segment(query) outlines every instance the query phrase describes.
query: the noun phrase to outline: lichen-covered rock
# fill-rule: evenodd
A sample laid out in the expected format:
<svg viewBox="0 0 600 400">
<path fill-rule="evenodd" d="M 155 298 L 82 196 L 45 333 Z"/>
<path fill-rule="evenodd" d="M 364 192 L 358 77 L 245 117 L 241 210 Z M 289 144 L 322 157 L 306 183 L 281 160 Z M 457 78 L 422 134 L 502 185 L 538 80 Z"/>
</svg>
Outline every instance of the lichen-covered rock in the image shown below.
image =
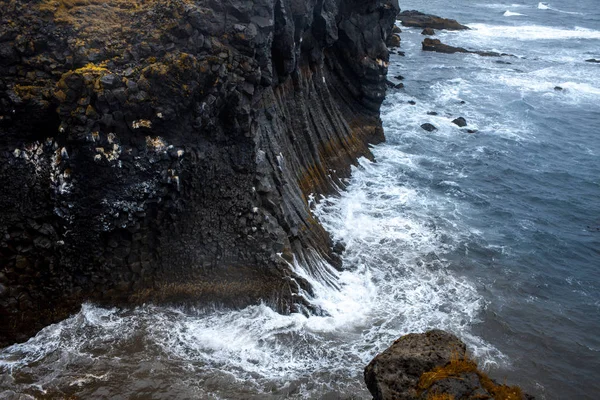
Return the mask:
<svg viewBox="0 0 600 400">
<path fill-rule="evenodd" d="M 0 205 L 0 345 L 24 339 L 43 326 L 69 315 L 86 299 L 114 305 L 148 301 L 192 301 L 240 306 L 265 300 L 284 312 L 304 307 L 295 292 L 307 283 L 294 275 L 289 263 L 294 255 L 305 261 L 317 256 L 339 265 L 328 235 L 311 214 L 308 200 L 311 193 L 326 193 L 346 177 L 357 157 L 370 156 L 368 144 L 384 140 L 378 111 L 385 94 L 388 51 L 385 45 L 399 9 L 395 0 L 254 0 L 85 1 L 11 0 L 4 3 L 0 21 L 0 178 L 3 183 Z"/>
<path fill-rule="evenodd" d="M 364 378 L 368 388 L 375 400 L 418 400 L 437 399 L 460 400 L 478 399 L 519 400 L 533 399 L 533 397 L 522 393 L 521 388 L 498 384 L 478 369 L 477 364 L 466 356 L 466 345 L 452 334 L 439 330 L 433 330 L 422 334 L 409 334 L 395 341 L 391 347 L 375 357 L 365 369 Z"/>
</svg>

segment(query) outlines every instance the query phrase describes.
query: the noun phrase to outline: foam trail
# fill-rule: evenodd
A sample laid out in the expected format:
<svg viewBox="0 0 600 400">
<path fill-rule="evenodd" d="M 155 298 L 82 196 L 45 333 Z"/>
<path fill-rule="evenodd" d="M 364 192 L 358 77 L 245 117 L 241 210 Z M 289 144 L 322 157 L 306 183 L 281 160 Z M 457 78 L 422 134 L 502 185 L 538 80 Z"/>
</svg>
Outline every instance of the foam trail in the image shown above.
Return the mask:
<svg viewBox="0 0 600 400">
<path fill-rule="evenodd" d="M 502 15 L 507 17 L 514 16 L 523 16 L 525 15 L 520 13 L 514 12 L 510 12 L 512 11 L 508 10 Z"/>
<path fill-rule="evenodd" d="M 541 10 L 549 10 L 561 13 L 576 15 L 583 15 L 583 13 L 577 12 L 573 12 L 565 11 L 557 9 L 550 7 L 548 3 L 539 2 L 537 8 Z"/>
<path fill-rule="evenodd" d="M 471 33 L 481 37 L 481 36 L 493 39 L 500 38 L 514 39 L 522 41 L 543 40 L 559 40 L 582 39 L 600 39 L 600 31 L 577 27 L 574 29 L 566 29 L 535 25 L 513 26 L 495 25 L 491 25 L 475 23 L 469 25 L 473 30 Z"/>
</svg>

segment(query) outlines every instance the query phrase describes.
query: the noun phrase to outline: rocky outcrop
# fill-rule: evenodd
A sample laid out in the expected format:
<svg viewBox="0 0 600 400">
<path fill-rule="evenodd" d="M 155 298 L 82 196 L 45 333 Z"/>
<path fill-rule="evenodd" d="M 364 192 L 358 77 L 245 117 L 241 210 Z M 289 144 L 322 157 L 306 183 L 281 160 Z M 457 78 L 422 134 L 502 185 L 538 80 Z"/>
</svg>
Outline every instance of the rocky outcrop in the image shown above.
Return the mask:
<svg viewBox="0 0 600 400">
<path fill-rule="evenodd" d="M 596 63 L 600 63 L 600 60 L 598 59 L 588 59 L 584 61 L 587 61 L 585 62 Z"/>
<path fill-rule="evenodd" d="M 421 334 L 409 334 L 395 341 L 392 346 L 374 358 L 364 371 L 364 378 L 368 388 L 375 400 L 393 400 L 441 399 L 454 400 L 485 399 L 510 400 L 533 399 L 533 397 L 523 393 L 519 388 L 498 384 L 477 368 L 477 364 L 466 356 L 466 345 L 452 334 L 439 330 L 434 330 Z"/>
<path fill-rule="evenodd" d="M 422 43 L 422 47 L 423 51 L 429 51 L 449 54 L 460 53 L 464 53 L 475 54 L 486 57 L 492 57 L 511 56 L 510 54 L 493 52 L 485 51 L 474 51 L 459 47 L 450 46 L 443 43 L 438 39 L 434 39 L 426 38 Z"/>
<path fill-rule="evenodd" d="M 216 303 L 236 307 L 265 300 L 284 312 L 303 308 L 298 288 L 311 289 L 295 274 L 290 263 L 294 257 L 305 263 L 317 255 L 339 266 L 328 235 L 311 214 L 309 204 L 313 193 L 326 193 L 342 185 L 357 157 L 371 157 L 368 144 L 384 140 L 378 109 L 385 95 L 388 51 L 385 45 L 398 10 L 395 0 L 257 0 L 85 1 L 10 0 L 3 5 L 0 27 L 0 177 L 3 183 L 0 207 L 0 344 L 25 339 L 42 326 L 68 316 L 85 300 L 117 305 L 149 301 Z"/>
<path fill-rule="evenodd" d="M 470 28 L 457 22 L 456 20 L 443 18 L 438 16 L 423 13 L 413 10 L 405 10 L 400 13 L 397 18 L 401 22 L 403 26 L 410 27 L 425 28 L 429 28 L 441 30 L 466 30 Z"/>
</svg>

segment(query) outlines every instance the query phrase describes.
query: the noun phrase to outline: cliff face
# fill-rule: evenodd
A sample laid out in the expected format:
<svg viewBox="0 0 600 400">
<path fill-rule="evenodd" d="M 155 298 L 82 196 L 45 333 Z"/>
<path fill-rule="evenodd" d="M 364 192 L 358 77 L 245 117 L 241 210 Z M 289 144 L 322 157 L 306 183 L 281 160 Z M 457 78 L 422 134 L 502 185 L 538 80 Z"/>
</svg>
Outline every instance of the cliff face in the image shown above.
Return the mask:
<svg viewBox="0 0 600 400">
<path fill-rule="evenodd" d="M 370 155 L 368 144 L 384 140 L 378 110 L 384 96 L 388 54 L 385 44 L 398 10 L 396 0 L 204 0 L 130 1 L 76 0 L 36 1 L 12 0 L 4 3 L 0 26 L 0 178 L 3 183 L 0 204 L 0 344 L 28 338 L 34 331 L 71 313 L 86 299 L 109 304 L 190 300 L 241 306 L 265 299 L 285 312 L 299 307 L 293 295 L 303 283 L 288 266 L 292 256 L 307 257 L 316 252 L 333 263 L 339 264 L 328 235 L 310 214 L 309 195 L 329 192 L 343 181 L 356 158 Z"/>
</svg>

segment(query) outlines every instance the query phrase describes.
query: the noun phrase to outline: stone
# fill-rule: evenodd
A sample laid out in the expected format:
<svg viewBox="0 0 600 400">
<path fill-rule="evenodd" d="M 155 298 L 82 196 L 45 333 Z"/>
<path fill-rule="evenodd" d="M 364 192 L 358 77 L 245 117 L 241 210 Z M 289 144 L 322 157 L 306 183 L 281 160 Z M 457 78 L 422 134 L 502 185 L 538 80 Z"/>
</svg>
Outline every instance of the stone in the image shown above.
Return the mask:
<svg viewBox="0 0 600 400">
<path fill-rule="evenodd" d="M 430 111 L 426 113 L 428 114 L 426 115 L 437 116 L 438 114 L 438 113 L 434 111 Z"/>
<path fill-rule="evenodd" d="M 416 387 L 422 374 L 450 361 L 453 356 L 463 356 L 466 351 L 466 346 L 456 336 L 440 330 L 435 330 L 422 334 L 409 334 L 398 339 L 386 350 L 374 358 L 366 367 L 364 371 L 364 380 L 374 400 L 409 399 L 418 399 Z"/>
<path fill-rule="evenodd" d="M 589 59 L 585 60 L 586 62 L 593 63 L 600 63 L 600 59 Z"/>
<path fill-rule="evenodd" d="M 466 345 L 453 334 L 440 330 L 432 330 L 425 333 L 405 335 L 396 340 L 389 348 L 376 356 L 364 369 L 364 380 L 374 400 L 424 400 L 435 398 L 462 400 L 498 398 L 520 400 L 528 400 L 534 397 L 522 392 L 519 387 L 500 384 L 478 369 L 477 363 L 466 354 Z"/>
<path fill-rule="evenodd" d="M 422 44 L 422 50 L 449 54 L 460 53 L 464 53 L 475 54 L 486 57 L 490 57 L 513 56 L 506 53 L 502 53 L 483 51 L 473 51 L 460 47 L 456 47 L 447 45 L 443 43 L 438 39 L 425 38 Z"/>
<path fill-rule="evenodd" d="M 435 30 L 431 28 L 426 28 L 420 33 L 423 35 L 429 35 L 427 36 L 435 35 Z"/>
<path fill-rule="evenodd" d="M 428 28 L 442 30 L 465 30 L 469 29 L 468 27 L 459 23 L 455 20 L 443 18 L 434 15 L 426 14 L 413 10 L 405 10 L 398 15 L 397 19 L 401 21 L 402 25 L 409 27 Z"/>
<path fill-rule="evenodd" d="M 401 39 L 399 35 L 395 34 L 393 34 L 388 38 L 387 43 L 388 47 L 394 48 L 395 47 L 399 47 L 401 43 Z"/>
<path fill-rule="evenodd" d="M 451 122 L 460 127 L 464 127 L 468 125 L 467 124 L 466 119 L 462 117 L 459 117 L 455 119 Z"/>
<path fill-rule="evenodd" d="M 432 132 L 438 129 L 432 124 L 430 123 L 425 123 L 421 125 L 421 127 L 422 129 L 428 132 Z"/>
</svg>

